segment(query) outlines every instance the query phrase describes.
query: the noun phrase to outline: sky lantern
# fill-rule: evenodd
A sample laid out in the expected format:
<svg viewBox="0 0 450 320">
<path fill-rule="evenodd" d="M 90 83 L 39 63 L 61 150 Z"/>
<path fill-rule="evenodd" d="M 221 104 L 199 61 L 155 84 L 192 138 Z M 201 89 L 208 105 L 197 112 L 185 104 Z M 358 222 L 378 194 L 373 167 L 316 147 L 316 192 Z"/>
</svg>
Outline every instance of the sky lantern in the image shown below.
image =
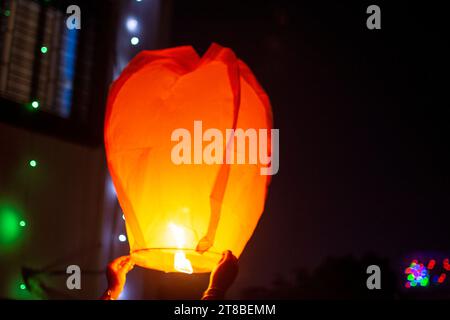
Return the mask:
<svg viewBox="0 0 450 320">
<path fill-rule="evenodd" d="M 278 143 L 278 136 L 273 134 L 270 101 L 251 71 L 230 49 L 213 44 L 201 59 L 192 47 L 186 46 L 154 51 L 143 51 L 132 60 L 112 86 L 110 90 L 105 121 L 105 145 L 108 165 L 125 218 L 131 256 L 138 266 L 169 272 L 199 273 L 211 271 L 220 259 L 223 251 L 231 250 L 238 258 L 254 231 L 263 210 L 270 178 L 275 171 L 272 159 L 274 140 Z"/>
</svg>

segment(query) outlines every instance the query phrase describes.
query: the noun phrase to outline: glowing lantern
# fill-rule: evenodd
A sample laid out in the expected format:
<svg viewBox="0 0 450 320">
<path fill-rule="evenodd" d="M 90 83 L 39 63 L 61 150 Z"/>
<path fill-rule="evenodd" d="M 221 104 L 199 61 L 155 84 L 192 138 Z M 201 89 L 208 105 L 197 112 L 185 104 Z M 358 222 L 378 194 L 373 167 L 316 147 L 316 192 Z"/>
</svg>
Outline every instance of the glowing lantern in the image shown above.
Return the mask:
<svg viewBox="0 0 450 320">
<path fill-rule="evenodd" d="M 191 46 L 155 51 L 143 51 L 134 58 L 111 87 L 105 121 L 105 145 L 109 168 L 125 218 L 131 255 L 137 265 L 167 272 L 209 272 L 220 259 L 223 250 L 231 250 L 238 258 L 252 234 L 263 211 L 270 175 L 261 174 L 263 168 L 271 167 L 268 163 L 248 161 L 241 163 L 225 160 L 225 154 L 234 159 L 241 157 L 241 150 L 232 142 L 236 137 L 232 130 L 230 135 L 228 129 L 257 129 L 266 145 L 259 143 L 259 153 L 271 157 L 273 137 L 269 133 L 272 127 L 271 107 L 267 96 L 248 67 L 234 55 L 230 49 L 213 44 L 201 59 Z M 174 141 L 174 134 L 179 128 L 193 137 L 193 152 L 184 150 L 181 156 L 193 159 L 192 164 L 182 163 L 173 160 L 174 147 L 180 142 Z M 224 148 L 225 152 L 211 155 L 215 159 L 223 157 L 223 161 L 208 161 L 203 158 L 208 152 L 210 143 Z M 215 141 L 205 133 L 208 128 L 223 133 L 224 141 Z M 244 153 L 254 151 L 248 142 L 244 148 Z M 202 132 L 198 133 L 198 125 L 201 121 Z"/>
</svg>

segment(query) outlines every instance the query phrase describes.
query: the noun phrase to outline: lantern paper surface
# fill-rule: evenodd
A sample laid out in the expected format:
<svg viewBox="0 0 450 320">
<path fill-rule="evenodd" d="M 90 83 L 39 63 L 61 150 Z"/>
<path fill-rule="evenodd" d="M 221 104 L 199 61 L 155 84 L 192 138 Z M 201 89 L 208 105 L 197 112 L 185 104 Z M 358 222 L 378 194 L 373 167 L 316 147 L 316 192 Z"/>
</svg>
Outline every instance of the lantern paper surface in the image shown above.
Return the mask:
<svg viewBox="0 0 450 320">
<path fill-rule="evenodd" d="M 201 59 L 192 47 L 187 46 L 155 51 L 143 51 L 134 58 L 111 87 L 105 121 L 105 146 L 109 168 L 125 218 L 131 256 L 139 266 L 169 272 L 210 272 L 219 260 L 223 251 L 231 250 L 238 258 L 252 234 L 263 211 L 270 176 L 260 174 L 261 164 L 216 163 L 212 164 L 175 164 L 170 155 L 178 141 L 172 141 L 172 133 L 179 128 L 186 128 L 192 136 L 192 159 L 196 148 L 204 148 L 209 142 L 194 146 L 194 121 L 201 121 L 203 132 L 209 128 L 218 128 L 224 135 L 223 148 L 228 148 L 229 137 L 225 137 L 226 129 L 249 128 L 270 130 L 272 126 L 271 107 L 267 96 L 248 67 L 229 49 L 213 44 Z M 268 134 L 268 151 L 270 155 L 270 134 Z M 230 151 L 236 156 L 236 148 Z"/>
</svg>

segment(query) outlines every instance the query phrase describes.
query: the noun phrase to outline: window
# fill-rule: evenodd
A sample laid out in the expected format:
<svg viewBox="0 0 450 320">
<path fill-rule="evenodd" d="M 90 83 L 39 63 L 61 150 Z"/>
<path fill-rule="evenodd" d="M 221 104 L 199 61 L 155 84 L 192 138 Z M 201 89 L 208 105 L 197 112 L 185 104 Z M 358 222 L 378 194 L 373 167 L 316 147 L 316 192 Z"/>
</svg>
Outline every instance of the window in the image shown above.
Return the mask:
<svg viewBox="0 0 450 320">
<path fill-rule="evenodd" d="M 114 13 L 115 6 L 108 0 L 86 1 L 60 1 L 5 0 L 1 2 L 0 27 L 0 96 L 1 102 L 0 109 L 4 108 L 5 101 L 14 104 L 16 108 L 32 110 L 37 108 L 42 113 L 63 120 L 68 120 L 72 126 L 71 136 L 78 131 L 87 131 L 101 137 L 103 112 L 108 86 L 111 79 L 109 61 L 114 52 L 114 40 L 109 44 L 108 39 L 114 39 Z M 82 12 L 82 28 L 78 30 L 69 30 L 66 25 L 66 8 L 71 4 L 78 4 Z M 109 19 L 102 19 L 101 23 L 96 20 L 99 15 L 112 17 Z M 67 130 L 66 125 L 61 124 L 51 127 L 58 127 Z"/>
</svg>

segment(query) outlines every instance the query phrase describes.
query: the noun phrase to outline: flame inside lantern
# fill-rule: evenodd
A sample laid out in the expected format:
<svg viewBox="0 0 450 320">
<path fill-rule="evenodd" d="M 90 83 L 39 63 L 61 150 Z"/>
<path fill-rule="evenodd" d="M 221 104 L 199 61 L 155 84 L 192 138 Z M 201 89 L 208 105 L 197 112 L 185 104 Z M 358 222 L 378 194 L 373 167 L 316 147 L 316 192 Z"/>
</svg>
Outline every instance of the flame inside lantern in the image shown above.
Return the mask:
<svg viewBox="0 0 450 320">
<path fill-rule="evenodd" d="M 175 253 L 174 258 L 174 269 L 180 272 L 185 273 L 192 274 L 193 270 L 191 262 L 187 259 L 185 254 L 183 250 L 181 250 L 185 244 L 185 236 L 183 228 L 180 227 L 170 222 L 169 227 L 175 241 L 178 249 Z"/>
</svg>

